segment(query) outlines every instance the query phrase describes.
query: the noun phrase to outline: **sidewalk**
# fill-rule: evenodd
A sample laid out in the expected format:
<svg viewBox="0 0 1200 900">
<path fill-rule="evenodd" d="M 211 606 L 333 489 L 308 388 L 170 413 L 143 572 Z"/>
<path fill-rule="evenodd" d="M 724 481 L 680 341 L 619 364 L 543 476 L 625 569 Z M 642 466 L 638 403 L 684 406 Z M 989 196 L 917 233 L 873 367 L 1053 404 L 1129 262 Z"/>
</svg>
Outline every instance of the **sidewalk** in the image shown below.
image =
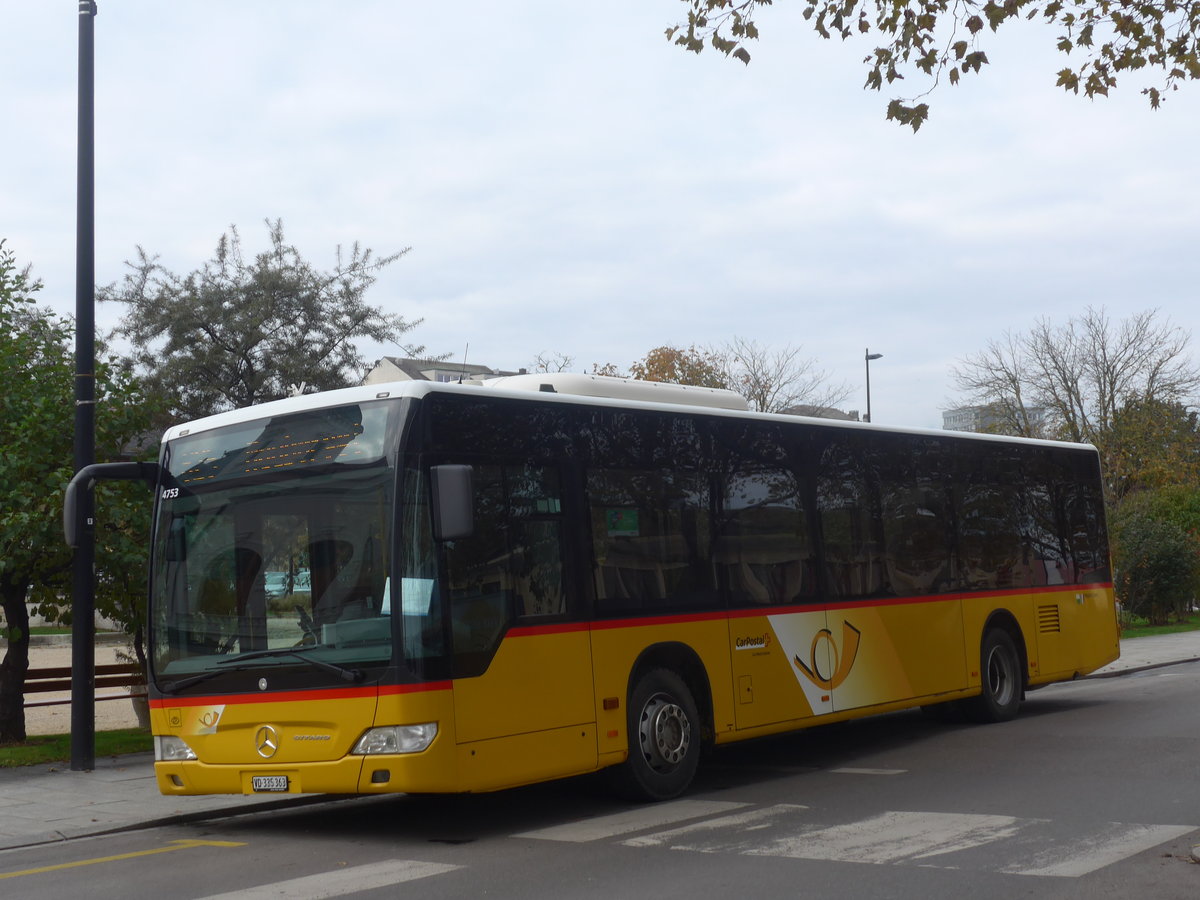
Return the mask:
<svg viewBox="0 0 1200 900">
<path fill-rule="evenodd" d="M 1088 678 L 1110 677 L 1182 662 L 1200 661 L 1200 630 L 1173 634 L 1144 637 L 1123 641 L 1121 645 L 1121 657 L 1115 662 L 1091 674 Z"/>
<path fill-rule="evenodd" d="M 330 796 L 306 795 L 281 798 L 277 795 L 162 796 L 158 791 L 153 774 L 153 760 L 150 754 L 133 755 L 97 760 L 94 772 L 71 772 L 67 763 L 6 769 L 0 769 L 0 850 L 117 831 L 131 830 L 158 824 L 186 822 L 235 815 L 249 811 L 329 801 Z M 1200 660 L 1200 631 L 1141 638 L 1123 642 L 1121 659 L 1088 677 L 1112 677 L 1176 663 Z"/>
</svg>

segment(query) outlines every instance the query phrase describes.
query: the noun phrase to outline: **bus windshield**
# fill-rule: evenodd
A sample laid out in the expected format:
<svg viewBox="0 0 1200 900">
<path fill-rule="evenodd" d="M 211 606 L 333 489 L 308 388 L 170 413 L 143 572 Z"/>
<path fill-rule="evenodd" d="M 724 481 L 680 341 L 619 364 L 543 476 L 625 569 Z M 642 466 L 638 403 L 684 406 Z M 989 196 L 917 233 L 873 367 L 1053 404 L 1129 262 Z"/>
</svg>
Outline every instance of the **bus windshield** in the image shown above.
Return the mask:
<svg viewBox="0 0 1200 900">
<path fill-rule="evenodd" d="M 272 687 L 320 685 L 333 680 L 358 681 L 392 660 L 389 555 L 395 474 L 395 404 L 383 402 L 322 409 L 244 423 L 175 438 L 164 450 L 166 477 L 159 504 L 151 578 L 151 637 L 155 678 L 159 689 L 169 694 L 203 682 L 235 691 L 252 673 L 254 683 L 270 668 Z"/>
</svg>

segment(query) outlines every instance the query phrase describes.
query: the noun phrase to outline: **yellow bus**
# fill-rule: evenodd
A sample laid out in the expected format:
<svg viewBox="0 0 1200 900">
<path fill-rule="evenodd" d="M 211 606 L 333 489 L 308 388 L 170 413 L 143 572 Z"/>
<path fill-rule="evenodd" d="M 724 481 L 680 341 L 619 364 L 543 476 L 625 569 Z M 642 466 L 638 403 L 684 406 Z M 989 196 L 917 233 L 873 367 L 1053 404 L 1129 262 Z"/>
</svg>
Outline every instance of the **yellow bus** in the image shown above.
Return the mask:
<svg viewBox="0 0 1200 900">
<path fill-rule="evenodd" d="M 605 769 L 622 794 L 656 801 L 687 789 L 703 748 L 896 709 L 950 704 L 984 722 L 1010 719 L 1028 690 L 1095 670 L 1118 657 L 1118 643 L 1097 452 L 1086 446 L 753 413 L 735 393 L 581 375 L 519 375 L 477 384 L 395 383 L 291 398 L 174 427 L 164 434 L 160 462 L 145 469 L 157 492 L 149 603 L 150 701 L 158 786 L 164 794 L 287 792 L 486 792 Z M 72 483 L 67 506 L 88 479 L 131 476 L 114 463 Z"/>
</svg>

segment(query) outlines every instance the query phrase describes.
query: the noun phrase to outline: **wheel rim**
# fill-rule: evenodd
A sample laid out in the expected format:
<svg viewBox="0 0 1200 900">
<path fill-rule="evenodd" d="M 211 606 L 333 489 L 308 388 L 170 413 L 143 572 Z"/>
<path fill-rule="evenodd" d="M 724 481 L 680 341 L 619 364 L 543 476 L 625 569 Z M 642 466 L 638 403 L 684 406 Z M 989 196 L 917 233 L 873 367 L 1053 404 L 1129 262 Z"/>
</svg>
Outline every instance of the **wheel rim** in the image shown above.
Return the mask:
<svg viewBox="0 0 1200 900">
<path fill-rule="evenodd" d="M 678 765 L 685 757 L 690 746 L 691 724 L 684 710 L 668 697 L 659 695 L 650 699 L 643 709 L 639 723 L 639 742 L 643 756 L 652 768 L 660 770 Z"/>
<path fill-rule="evenodd" d="M 1012 701 L 1015 689 L 1014 673 L 1010 660 L 1000 647 L 993 647 L 989 653 L 987 665 L 988 692 L 998 706 L 1005 706 Z"/>
</svg>

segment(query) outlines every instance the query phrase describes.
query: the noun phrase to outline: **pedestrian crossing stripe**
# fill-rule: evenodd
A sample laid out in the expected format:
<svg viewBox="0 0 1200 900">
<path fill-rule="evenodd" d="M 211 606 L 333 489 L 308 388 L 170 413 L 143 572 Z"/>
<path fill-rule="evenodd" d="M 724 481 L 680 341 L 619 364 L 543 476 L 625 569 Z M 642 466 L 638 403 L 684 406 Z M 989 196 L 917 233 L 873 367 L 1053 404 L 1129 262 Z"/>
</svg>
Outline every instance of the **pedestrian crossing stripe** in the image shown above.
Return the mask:
<svg viewBox="0 0 1200 900">
<path fill-rule="evenodd" d="M 1105 823 L 1090 826 L 1065 843 L 1061 838 L 1061 826 L 1047 820 L 998 815 L 931 812 L 891 811 L 864 819 L 834 824 L 816 822 L 808 806 L 780 804 L 747 811 L 742 811 L 623 840 L 625 847 L 663 847 L 679 851 L 721 853 L 854 863 L 908 865 L 989 871 L 1015 875 L 1078 877 L 1196 830 L 1196 826 Z"/>
<path fill-rule="evenodd" d="M 831 822 L 803 804 L 778 804 L 757 808 L 741 803 L 695 800 L 681 800 L 521 833 L 515 837 L 581 843 L 621 838 L 623 846 L 853 863 L 905 865 L 989 871 L 1016 875 L 1078 877 L 1196 830 L 1196 825 L 1090 824 L 1064 842 L 1061 825 L 1046 819 L 967 813 L 891 811 L 848 822 Z"/>
<path fill-rule="evenodd" d="M 619 813 L 591 818 L 513 835 L 517 837 L 580 843 L 611 838 L 637 831 L 658 828 L 678 822 L 726 813 L 750 805 L 746 803 L 684 799 L 632 809 Z"/>
<path fill-rule="evenodd" d="M 344 868 L 209 896 L 200 900 L 279 900 L 283 898 L 302 898 L 306 900 L 324 900 L 387 887 L 456 870 L 462 867 L 456 865 L 409 860 L 385 860 L 385 861 Z"/>
</svg>

